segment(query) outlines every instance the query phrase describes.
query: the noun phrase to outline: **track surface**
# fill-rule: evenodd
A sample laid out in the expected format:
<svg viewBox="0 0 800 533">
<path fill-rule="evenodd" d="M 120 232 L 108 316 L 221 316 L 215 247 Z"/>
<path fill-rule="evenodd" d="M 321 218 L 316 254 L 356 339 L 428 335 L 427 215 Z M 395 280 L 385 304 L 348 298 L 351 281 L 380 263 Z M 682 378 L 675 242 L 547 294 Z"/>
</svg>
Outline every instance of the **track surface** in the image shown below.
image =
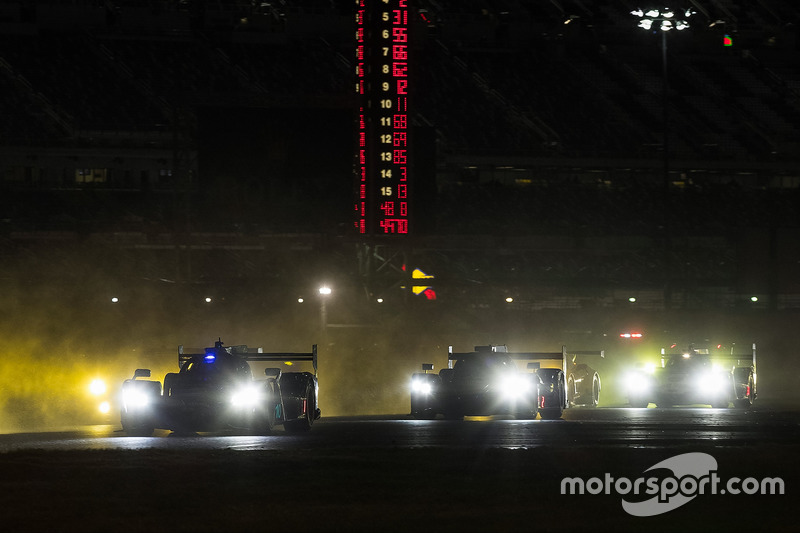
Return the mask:
<svg viewBox="0 0 800 533">
<path fill-rule="evenodd" d="M 798 531 L 791 509 L 800 488 L 800 469 L 795 460 L 800 450 L 800 412 L 792 410 L 638 409 L 570 409 L 560 421 L 519 421 L 501 418 L 469 418 L 463 421 L 416 421 L 404 416 L 331 418 L 319 420 L 308 435 L 290 436 L 279 430 L 269 436 L 198 435 L 175 436 L 162 431 L 150 438 L 126 437 L 116 426 L 94 426 L 65 431 L 0 435 L 0 488 L 4 496 L 3 522 L 7 531 L 426 531 Z M 703 451 L 715 459 L 719 478 L 781 478 L 785 491 L 784 495 L 700 494 L 681 506 L 654 516 L 633 516 L 622 508 L 622 496 L 611 484 L 600 494 L 561 494 L 561 482 L 564 477 L 631 479 L 651 475 L 646 469 L 675 455 Z"/>
</svg>

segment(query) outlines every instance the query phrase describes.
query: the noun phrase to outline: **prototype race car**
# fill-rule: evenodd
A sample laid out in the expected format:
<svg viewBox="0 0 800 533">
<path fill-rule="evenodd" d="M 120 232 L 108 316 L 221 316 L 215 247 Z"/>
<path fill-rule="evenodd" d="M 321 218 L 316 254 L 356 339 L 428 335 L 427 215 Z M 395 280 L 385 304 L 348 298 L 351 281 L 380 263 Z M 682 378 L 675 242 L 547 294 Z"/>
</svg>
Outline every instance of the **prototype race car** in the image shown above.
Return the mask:
<svg viewBox="0 0 800 533">
<path fill-rule="evenodd" d="M 735 346 L 731 346 L 729 354 L 723 345 L 714 345 L 710 347 L 700 347 L 690 344 L 687 350 L 669 352 L 665 349 L 661 349 L 661 365 L 639 368 L 628 373 L 626 380 L 628 400 L 631 407 L 646 407 L 652 402 L 658 407 L 686 405 L 707 405 L 718 408 L 727 408 L 732 402 L 736 407 L 747 408 L 752 406 L 757 394 L 756 345 L 752 344 L 752 354 L 738 355 L 734 354 Z M 675 344 L 669 348 L 674 351 Z"/>
<path fill-rule="evenodd" d="M 282 424 L 286 432 L 298 433 L 310 430 L 314 421 L 320 418 L 321 412 L 318 406 L 317 348 L 314 344 L 311 353 L 263 353 L 261 348 L 249 348 L 243 345 L 225 347 L 220 339 L 213 347 L 205 348 L 203 353 L 184 353 L 181 345 L 178 350 L 180 372 L 166 374 L 163 386 L 158 381 L 142 379 L 150 377 L 150 369 L 137 369 L 132 378 L 123 381 L 120 412 L 123 430 L 129 435 L 151 435 L 155 429 L 165 429 L 180 433 L 187 432 L 231 430 L 267 434 L 277 425 Z M 311 361 L 315 372 L 282 372 L 280 368 L 265 368 L 265 379 L 254 379 L 249 361 L 267 361 L 280 362 Z"/>
<path fill-rule="evenodd" d="M 564 409 L 583 399 L 589 405 L 596 405 L 599 398 L 600 382 L 598 373 L 586 365 L 574 363 L 579 354 L 603 355 L 603 352 L 572 352 L 572 363 L 568 366 L 568 353 L 563 346 L 561 352 L 508 352 L 506 345 L 475 346 L 474 352 L 456 353 L 449 347 L 448 366 L 437 374 L 431 373 L 433 364 L 422 364 L 423 373 L 413 373 L 411 384 L 411 415 L 416 418 L 431 419 L 441 414 L 448 419 L 461 419 L 466 415 L 487 415 L 506 414 L 521 419 L 534 419 L 538 415 L 545 419 L 561 418 Z M 562 363 L 559 367 L 542 368 L 543 361 Z M 527 361 L 526 371 L 522 371 L 517 365 L 518 360 Z"/>
</svg>

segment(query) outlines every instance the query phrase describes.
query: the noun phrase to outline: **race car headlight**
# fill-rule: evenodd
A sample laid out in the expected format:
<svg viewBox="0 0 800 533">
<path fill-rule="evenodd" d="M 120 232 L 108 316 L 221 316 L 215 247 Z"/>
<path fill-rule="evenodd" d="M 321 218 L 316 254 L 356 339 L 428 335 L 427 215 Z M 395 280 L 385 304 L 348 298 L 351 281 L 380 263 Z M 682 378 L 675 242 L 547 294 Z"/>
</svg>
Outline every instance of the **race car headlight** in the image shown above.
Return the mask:
<svg viewBox="0 0 800 533">
<path fill-rule="evenodd" d="M 124 391 L 123 396 L 123 401 L 126 406 L 131 407 L 136 407 L 140 408 L 149 405 L 151 397 L 142 391 L 132 388 Z"/>
<path fill-rule="evenodd" d="M 430 383 L 425 381 L 419 380 L 412 380 L 411 387 L 412 392 L 426 395 L 432 393 L 432 387 Z"/>
<path fill-rule="evenodd" d="M 530 381 L 521 375 L 510 375 L 502 377 L 498 384 L 500 390 L 505 397 L 512 399 L 516 399 L 524 397 L 530 394 L 532 387 Z"/>
<path fill-rule="evenodd" d="M 261 402 L 262 394 L 260 388 L 251 385 L 249 386 L 244 386 L 237 389 L 231 396 L 231 403 L 236 407 L 252 407 L 257 405 Z"/>
<path fill-rule="evenodd" d="M 646 375 L 641 372 L 630 372 L 625 377 L 625 386 L 628 394 L 640 394 L 649 391 L 650 387 L 650 380 Z"/>
<path fill-rule="evenodd" d="M 99 379 L 95 379 L 90 383 L 89 388 L 90 393 L 95 396 L 99 396 L 105 394 L 107 389 L 105 382 L 101 379 L 97 378 Z"/>
<path fill-rule="evenodd" d="M 724 376 L 718 373 L 709 373 L 699 376 L 697 384 L 698 388 L 703 391 L 710 394 L 717 394 L 723 392 L 726 384 L 726 380 Z"/>
</svg>

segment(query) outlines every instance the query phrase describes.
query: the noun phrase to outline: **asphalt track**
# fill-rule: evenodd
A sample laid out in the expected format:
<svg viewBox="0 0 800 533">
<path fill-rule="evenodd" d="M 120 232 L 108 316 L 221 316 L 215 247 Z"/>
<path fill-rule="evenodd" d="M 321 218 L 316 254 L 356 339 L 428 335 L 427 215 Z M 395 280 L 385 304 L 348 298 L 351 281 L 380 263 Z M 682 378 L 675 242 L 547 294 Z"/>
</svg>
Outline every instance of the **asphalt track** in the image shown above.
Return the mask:
<svg viewBox="0 0 800 533">
<path fill-rule="evenodd" d="M 3 495 L 3 531 L 477 531 L 800 531 L 794 510 L 800 484 L 800 410 L 757 407 L 752 410 L 693 408 L 657 409 L 606 408 L 569 410 L 557 421 L 521 421 L 505 418 L 468 418 L 463 421 L 415 421 L 406 416 L 322 418 L 306 436 L 287 435 L 280 430 L 269 436 L 209 434 L 178 436 L 159 431 L 154 437 L 127 437 L 115 426 L 95 426 L 48 432 L 0 435 L 0 489 Z M 648 469 L 663 461 L 680 462 L 689 457 L 705 460 L 706 470 L 682 472 L 677 467 Z M 583 485 L 583 494 L 561 490 L 565 477 Z M 698 484 L 714 475 L 720 483 Z M 644 493 L 647 479 L 657 491 Z M 641 478 L 638 496 L 630 487 Z M 784 494 L 758 494 L 763 488 Z M 642 504 L 660 496 L 657 504 Z M 780 480 L 779 486 L 763 480 Z"/>
</svg>

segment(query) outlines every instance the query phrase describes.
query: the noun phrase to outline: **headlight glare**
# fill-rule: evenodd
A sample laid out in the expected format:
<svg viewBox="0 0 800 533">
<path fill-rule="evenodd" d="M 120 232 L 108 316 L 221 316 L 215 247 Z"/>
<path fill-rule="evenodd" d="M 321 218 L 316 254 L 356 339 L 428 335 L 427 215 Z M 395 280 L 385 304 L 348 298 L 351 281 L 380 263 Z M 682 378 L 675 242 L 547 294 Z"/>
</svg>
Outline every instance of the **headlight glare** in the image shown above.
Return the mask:
<svg viewBox="0 0 800 533">
<path fill-rule="evenodd" d="M 625 384 L 628 394 L 640 394 L 649 391 L 650 387 L 650 379 L 642 372 L 633 371 L 628 373 L 625 377 Z"/>
<path fill-rule="evenodd" d="M 708 373 L 699 377 L 697 385 L 699 389 L 711 394 L 715 394 L 720 393 L 724 390 L 726 381 L 724 376 L 718 373 Z"/>
<path fill-rule="evenodd" d="M 502 377 L 499 381 L 499 389 L 505 397 L 512 399 L 518 399 L 524 397 L 530 393 L 531 389 L 531 382 L 522 375 L 508 375 Z"/>
<path fill-rule="evenodd" d="M 412 380 L 411 388 L 413 392 L 427 395 L 432 392 L 432 387 L 430 383 L 425 381 L 419 380 Z"/>
<path fill-rule="evenodd" d="M 150 397 L 142 391 L 134 389 L 129 389 L 124 392 L 123 396 L 123 400 L 126 406 L 131 407 L 143 407 L 147 406 L 150 402 Z"/>
<path fill-rule="evenodd" d="M 258 387 L 250 385 L 252 386 L 244 386 L 236 390 L 231 397 L 231 403 L 237 407 L 252 407 L 257 405 L 261 402 L 262 396 L 261 390 Z"/>
<path fill-rule="evenodd" d="M 94 379 L 89 386 L 89 390 L 92 395 L 99 396 L 105 394 L 107 389 L 105 382 L 101 379 Z"/>
</svg>

